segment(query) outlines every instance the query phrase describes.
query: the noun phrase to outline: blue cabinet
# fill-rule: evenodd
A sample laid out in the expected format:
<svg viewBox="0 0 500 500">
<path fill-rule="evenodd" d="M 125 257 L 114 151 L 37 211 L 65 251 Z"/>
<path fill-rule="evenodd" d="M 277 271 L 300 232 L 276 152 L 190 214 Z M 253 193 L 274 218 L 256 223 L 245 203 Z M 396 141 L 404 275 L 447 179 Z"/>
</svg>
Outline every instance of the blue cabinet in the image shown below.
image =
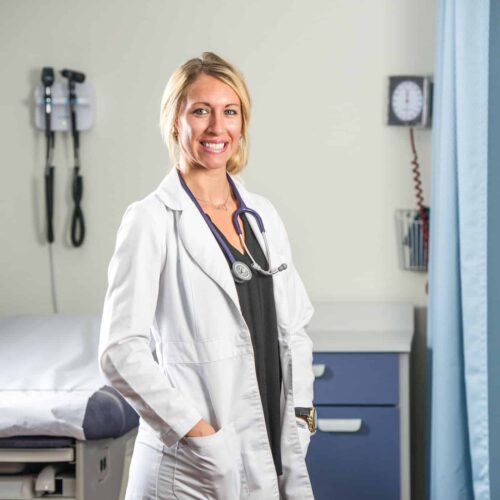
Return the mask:
<svg viewBox="0 0 500 500">
<path fill-rule="evenodd" d="M 321 304 L 315 304 L 318 319 L 310 325 L 309 333 L 313 341 L 315 374 L 314 401 L 318 418 L 318 430 L 311 440 L 306 460 L 316 500 L 410 500 L 409 467 L 409 385 L 408 381 L 409 353 L 413 329 L 412 306 L 397 304 Z M 389 333 L 385 335 L 382 330 L 384 325 Z"/>
<path fill-rule="evenodd" d="M 323 420 L 358 419 L 362 421 L 359 430 L 351 432 L 318 431 L 311 443 L 307 459 L 308 468 L 316 500 L 363 500 L 367 499 L 390 500 L 400 500 L 399 441 L 398 437 L 399 421 L 399 409 L 394 407 L 347 407 L 323 406 L 318 408 L 319 418 Z"/>
<path fill-rule="evenodd" d="M 395 354 L 352 354 L 324 353 L 315 355 L 314 365 L 325 365 L 324 375 L 316 379 L 315 404 L 318 414 L 318 433 L 312 438 L 306 460 L 316 500 L 400 500 L 400 461 L 398 387 L 398 360 Z"/>
<path fill-rule="evenodd" d="M 397 405 L 399 401 L 399 362 L 398 355 L 393 353 L 314 353 L 314 364 L 317 375 L 314 388 L 314 401 L 316 405 Z"/>
</svg>

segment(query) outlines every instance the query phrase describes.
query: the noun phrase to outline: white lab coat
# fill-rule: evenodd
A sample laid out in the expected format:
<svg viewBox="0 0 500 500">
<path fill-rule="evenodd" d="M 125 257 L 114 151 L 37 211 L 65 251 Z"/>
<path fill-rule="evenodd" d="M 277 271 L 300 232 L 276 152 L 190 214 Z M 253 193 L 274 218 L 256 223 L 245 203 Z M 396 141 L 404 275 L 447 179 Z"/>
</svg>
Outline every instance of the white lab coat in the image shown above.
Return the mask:
<svg viewBox="0 0 500 500">
<path fill-rule="evenodd" d="M 197 209 L 181 186 L 175 167 L 151 194 L 127 208 L 118 231 L 116 247 L 108 269 L 109 284 L 105 300 L 101 329 L 100 366 L 110 383 L 123 394 L 141 416 L 139 440 L 160 451 L 171 475 L 165 491 L 153 493 L 159 498 L 248 499 L 312 499 L 313 495 L 304 458 L 310 438 L 308 429 L 299 425 L 294 414 L 294 407 L 311 407 L 313 398 L 312 343 L 305 329 L 313 313 L 313 308 L 293 264 L 286 231 L 274 207 L 263 197 L 249 192 L 235 179 L 236 185 L 248 207 L 255 209 L 263 219 L 269 243 L 272 266 L 287 263 L 288 268 L 273 277 L 283 382 L 281 401 L 281 447 L 283 475 L 277 478 L 267 434 L 257 381 L 250 333 L 241 312 L 236 287 L 225 256 Z M 206 437 L 180 439 L 203 417 L 219 432 Z M 263 241 L 253 218 L 249 217 L 249 222 L 261 245 Z M 153 358 L 150 345 L 151 335 L 155 343 L 158 363 Z M 157 498 L 145 492 L 129 498 Z"/>
</svg>

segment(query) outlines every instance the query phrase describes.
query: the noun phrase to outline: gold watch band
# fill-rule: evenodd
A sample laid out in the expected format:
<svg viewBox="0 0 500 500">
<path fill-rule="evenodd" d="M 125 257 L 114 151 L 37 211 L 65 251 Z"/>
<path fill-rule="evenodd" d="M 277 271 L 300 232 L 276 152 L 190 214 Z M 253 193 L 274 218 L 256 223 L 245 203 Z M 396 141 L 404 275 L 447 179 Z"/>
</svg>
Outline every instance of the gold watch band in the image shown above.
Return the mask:
<svg viewBox="0 0 500 500">
<path fill-rule="evenodd" d="M 311 434 L 314 434 L 316 430 L 316 416 L 315 407 L 309 408 L 296 408 L 296 418 L 300 418 L 306 422 L 309 430 Z M 307 409 L 307 413 L 303 412 Z"/>
</svg>

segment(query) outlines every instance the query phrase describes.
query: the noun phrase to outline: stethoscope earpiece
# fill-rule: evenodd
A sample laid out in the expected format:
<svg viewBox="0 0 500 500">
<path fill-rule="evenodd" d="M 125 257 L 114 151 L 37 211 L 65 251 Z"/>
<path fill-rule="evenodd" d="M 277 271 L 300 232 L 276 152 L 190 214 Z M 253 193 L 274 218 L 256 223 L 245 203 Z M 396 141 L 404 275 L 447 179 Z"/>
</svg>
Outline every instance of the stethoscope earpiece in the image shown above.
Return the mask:
<svg viewBox="0 0 500 500">
<path fill-rule="evenodd" d="M 274 269 L 264 270 L 258 263 L 254 262 L 253 262 L 251 266 L 253 267 L 251 268 L 263 274 L 268 275 L 273 275 L 278 273 L 279 272 L 286 270 L 288 266 L 287 265 L 286 263 L 283 263 L 278 267 Z"/>
</svg>

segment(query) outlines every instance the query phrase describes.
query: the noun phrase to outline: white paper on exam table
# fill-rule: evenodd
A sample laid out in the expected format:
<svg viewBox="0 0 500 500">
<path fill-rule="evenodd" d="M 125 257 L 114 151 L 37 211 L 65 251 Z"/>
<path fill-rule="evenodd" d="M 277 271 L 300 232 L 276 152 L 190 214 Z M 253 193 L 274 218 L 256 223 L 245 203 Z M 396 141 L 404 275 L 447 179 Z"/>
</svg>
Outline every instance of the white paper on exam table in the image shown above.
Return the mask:
<svg viewBox="0 0 500 500">
<path fill-rule="evenodd" d="M 82 427 L 88 400 L 92 394 L 105 384 L 98 367 L 98 345 L 101 316 L 97 314 L 77 315 L 13 316 L 0 317 L 0 437 L 23 435 L 41 435 L 64 436 L 85 439 Z"/>
</svg>

